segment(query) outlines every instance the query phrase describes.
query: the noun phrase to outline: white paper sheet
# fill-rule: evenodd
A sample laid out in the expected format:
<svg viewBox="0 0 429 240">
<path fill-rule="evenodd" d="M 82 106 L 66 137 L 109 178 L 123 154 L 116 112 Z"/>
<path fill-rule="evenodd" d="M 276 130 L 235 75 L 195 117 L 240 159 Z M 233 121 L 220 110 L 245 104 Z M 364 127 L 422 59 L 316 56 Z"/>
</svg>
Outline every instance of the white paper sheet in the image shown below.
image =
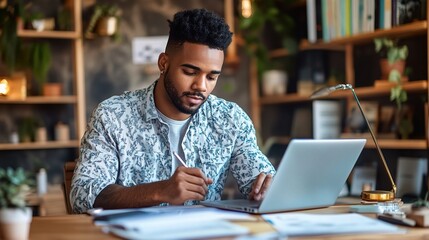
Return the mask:
<svg viewBox="0 0 429 240">
<path fill-rule="evenodd" d="M 183 225 L 184 224 L 172 225 L 165 225 L 161 228 L 153 229 L 146 229 L 142 228 L 130 230 L 126 230 L 113 227 L 107 228 L 108 231 L 120 237 L 127 239 L 141 240 L 148 239 L 200 239 L 241 235 L 246 234 L 250 231 L 246 228 L 236 225 L 232 223 L 220 220 L 216 221 L 206 221 L 201 219 L 198 223 Z"/>
<path fill-rule="evenodd" d="M 405 231 L 394 225 L 358 214 L 353 213 L 341 214 L 317 214 L 295 213 L 280 213 L 278 214 L 269 214 L 263 215 L 264 219 L 272 224 L 274 228 L 282 234 L 293 236 L 315 235 L 332 234 L 359 233 L 404 233 Z"/>
<path fill-rule="evenodd" d="M 159 239 L 187 239 L 196 238 L 217 237 L 239 235 L 248 233 L 249 229 L 227 222 L 230 220 L 238 220 L 253 221 L 257 219 L 250 214 L 222 210 L 214 208 L 204 207 L 176 206 L 170 207 L 156 207 L 136 209 L 129 211 L 114 210 L 103 213 L 99 213 L 96 217 L 102 216 L 105 220 L 94 222 L 98 225 L 104 226 L 106 230 L 122 237 L 129 239 Z M 111 218 L 107 221 L 108 213 L 127 213 L 117 217 Z"/>
</svg>

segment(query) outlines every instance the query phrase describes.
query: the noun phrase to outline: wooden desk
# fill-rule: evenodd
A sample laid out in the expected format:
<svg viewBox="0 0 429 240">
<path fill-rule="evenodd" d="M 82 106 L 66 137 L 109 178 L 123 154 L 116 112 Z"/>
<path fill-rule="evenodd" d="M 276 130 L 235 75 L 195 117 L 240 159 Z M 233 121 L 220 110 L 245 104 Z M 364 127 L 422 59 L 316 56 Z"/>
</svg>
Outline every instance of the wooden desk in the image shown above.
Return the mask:
<svg viewBox="0 0 429 240">
<path fill-rule="evenodd" d="M 78 239 L 82 240 L 89 239 L 119 239 L 110 234 L 103 233 L 101 229 L 93 224 L 91 216 L 83 215 L 65 215 L 62 216 L 33 217 L 30 232 L 30 239 L 32 240 L 71 239 Z M 359 239 L 429 239 L 429 228 L 407 228 L 403 227 L 409 231 L 405 234 L 365 234 L 343 235 L 331 235 L 307 237 L 290 237 L 287 239 L 311 239 L 315 240 L 340 239 L 346 240 Z M 267 231 L 271 226 L 264 222 L 260 221 L 256 222 L 239 223 L 240 225 L 247 226 L 252 232 Z M 347 211 L 345 206 L 336 206 L 327 208 L 314 210 L 308 210 L 302 212 L 317 213 L 342 213 Z"/>
</svg>

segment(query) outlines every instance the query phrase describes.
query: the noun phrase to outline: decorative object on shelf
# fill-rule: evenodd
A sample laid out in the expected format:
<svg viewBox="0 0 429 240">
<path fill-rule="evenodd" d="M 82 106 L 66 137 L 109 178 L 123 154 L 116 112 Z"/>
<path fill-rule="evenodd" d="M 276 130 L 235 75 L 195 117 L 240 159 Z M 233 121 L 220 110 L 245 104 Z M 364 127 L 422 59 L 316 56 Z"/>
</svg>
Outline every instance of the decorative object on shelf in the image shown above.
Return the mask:
<svg viewBox="0 0 429 240">
<path fill-rule="evenodd" d="M 30 193 L 31 186 L 33 186 L 34 182 L 25 171 L 21 168 L 14 169 L 10 168 L 4 169 L 0 167 L 0 239 L 28 239 L 30 225 L 32 218 L 32 208 L 26 207 L 25 197 Z"/>
<path fill-rule="evenodd" d="M 246 7 L 247 10 L 239 18 L 239 26 L 241 30 L 241 35 L 244 40 L 246 50 L 249 55 L 256 59 L 256 61 L 259 77 L 261 77 L 262 73 L 270 67 L 270 59 L 268 55 L 268 50 L 265 42 L 262 40 L 266 26 L 271 27 L 278 35 L 281 39 L 283 47 L 287 49 L 289 53 L 295 53 L 298 49 L 297 44 L 293 36 L 292 36 L 294 24 L 293 18 L 283 11 L 279 10 L 286 8 L 288 4 L 294 2 L 294 0 L 284 1 L 267 0 L 263 1 L 242 1 L 242 5 L 251 3 L 251 5 Z"/>
<path fill-rule="evenodd" d="M 36 129 L 38 124 L 37 123 L 36 119 L 32 117 L 26 117 L 24 118 L 23 118 L 19 121 L 20 123 L 18 127 L 19 138 L 20 142 L 30 142 L 34 141 L 35 137 Z"/>
<path fill-rule="evenodd" d="M 55 140 L 58 141 L 66 141 L 70 140 L 70 133 L 69 126 L 66 124 L 62 122 L 58 122 L 55 126 Z"/>
<path fill-rule="evenodd" d="M 35 19 L 31 21 L 31 23 L 32 29 L 33 29 L 40 32 L 41 31 L 49 31 L 54 30 L 55 26 L 55 19 L 53 18 L 42 18 L 40 19 Z"/>
<path fill-rule="evenodd" d="M 117 5 L 113 4 L 94 4 L 94 9 L 87 28 L 84 35 L 86 38 L 90 39 L 94 38 L 94 35 L 103 36 L 108 36 L 117 41 L 120 39 L 119 30 L 120 22 L 120 18 L 122 14 L 121 9 Z"/>
<path fill-rule="evenodd" d="M 36 179 L 37 185 L 37 194 L 40 196 L 42 196 L 46 194 L 47 192 L 48 184 L 47 173 L 45 168 L 40 168 L 38 172 L 37 173 Z"/>
<path fill-rule="evenodd" d="M 363 110 L 359 100 L 351 84 L 340 84 L 338 85 L 324 88 L 320 89 L 312 94 L 310 98 L 314 99 L 329 95 L 331 93 L 338 90 L 351 90 L 351 91 L 356 102 L 369 130 L 371 136 L 375 145 L 379 156 L 386 172 L 392 185 L 392 191 L 373 190 L 375 191 L 362 191 L 361 197 L 363 201 L 370 202 L 389 202 L 395 200 L 396 189 L 396 185 L 393 179 L 383 154 L 370 124 Z"/>
<path fill-rule="evenodd" d="M 263 73 L 262 80 L 262 91 L 264 95 L 274 95 L 285 94 L 287 90 L 287 80 L 288 80 L 286 71 L 280 70 L 268 70 Z"/>
<path fill-rule="evenodd" d="M 353 134 L 358 134 L 357 136 L 363 133 L 368 132 L 368 128 L 362 115 L 358 109 L 359 108 L 355 105 L 350 104 L 349 109 L 347 113 L 346 128 L 346 132 Z M 379 118 L 379 106 L 378 102 L 372 101 L 363 101 L 359 103 L 366 114 L 367 119 L 375 133 L 377 133 Z"/>
<path fill-rule="evenodd" d="M 10 143 L 14 144 L 18 144 L 19 142 L 19 135 L 17 131 L 12 131 L 9 136 L 9 139 Z"/>
<path fill-rule="evenodd" d="M 34 79 L 37 82 L 38 92 L 39 95 L 43 93 L 43 89 L 47 79 L 47 75 L 51 65 L 51 55 L 52 55 L 50 46 L 48 42 L 35 42 L 31 45 L 30 52 L 30 64 L 32 71 Z"/>
<path fill-rule="evenodd" d="M 38 142 L 43 143 L 41 142 L 46 142 L 47 140 L 47 131 L 46 127 L 40 126 L 41 127 L 37 127 L 35 137 L 35 141 Z"/>
<path fill-rule="evenodd" d="M 53 83 L 45 83 L 43 86 L 43 95 L 46 96 L 61 96 L 62 94 L 62 83 L 57 83 L 51 82 Z"/>
<path fill-rule="evenodd" d="M 4 96 L 10 99 L 25 99 L 27 94 L 26 82 L 26 78 L 24 74 L 18 74 L 16 73 L 11 76 L 5 77 L 0 77 L 0 96 Z"/>
<path fill-rule="evenodd" d="M 0 78 L 1 79 L 0 82 L 0 96 L 7 96 L 10 90 L 9 82 L 8 82 L 7 78 Z"/>
</svg>

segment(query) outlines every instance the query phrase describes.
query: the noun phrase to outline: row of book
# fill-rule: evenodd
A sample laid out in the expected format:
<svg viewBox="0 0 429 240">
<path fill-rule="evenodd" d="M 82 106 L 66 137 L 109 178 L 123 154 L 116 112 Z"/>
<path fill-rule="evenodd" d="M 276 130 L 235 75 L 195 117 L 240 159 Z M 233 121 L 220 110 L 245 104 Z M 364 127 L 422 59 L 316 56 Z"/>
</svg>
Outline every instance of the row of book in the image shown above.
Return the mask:
<svg viewBox="0 0 429 240">
<path fill-rule="evenodd" d="M 424 19 L 426 10 L 426 0 L 334 0 L 307 0 L 307 22 L 308 38 L 309 42 L 315 42 L 321 39 L 325 41 L 348 36 L 367 32 L 371 32 L 378 29 L 388 29 L 400 25 Z"/>
</svg>

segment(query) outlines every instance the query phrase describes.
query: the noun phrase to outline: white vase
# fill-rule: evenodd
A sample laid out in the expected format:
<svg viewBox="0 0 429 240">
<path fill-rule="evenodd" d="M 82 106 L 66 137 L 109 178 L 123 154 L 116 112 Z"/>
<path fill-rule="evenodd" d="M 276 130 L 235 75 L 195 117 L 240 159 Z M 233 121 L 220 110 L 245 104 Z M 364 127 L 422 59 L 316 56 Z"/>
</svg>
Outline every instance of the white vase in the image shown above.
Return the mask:
<svg viewBox="0 0 429 240">
<path fill-rule="evenodd" d="M 18 208 L 0 209 L 0 239 L 7 240 L 26 240 L 29 238 L 29 234 L 30 226 L 32 218 L 32 209 L 27 207 L 28 208 Z"/>
<path fill-rule="evenodd" d="M 262 82 L 262 89 L 263 95 L 274 95 L 285 94 L 287 90 L 287 75 L 285 71 L 279 70 L 269 70 L 263 73 Z"/>
</svg>

